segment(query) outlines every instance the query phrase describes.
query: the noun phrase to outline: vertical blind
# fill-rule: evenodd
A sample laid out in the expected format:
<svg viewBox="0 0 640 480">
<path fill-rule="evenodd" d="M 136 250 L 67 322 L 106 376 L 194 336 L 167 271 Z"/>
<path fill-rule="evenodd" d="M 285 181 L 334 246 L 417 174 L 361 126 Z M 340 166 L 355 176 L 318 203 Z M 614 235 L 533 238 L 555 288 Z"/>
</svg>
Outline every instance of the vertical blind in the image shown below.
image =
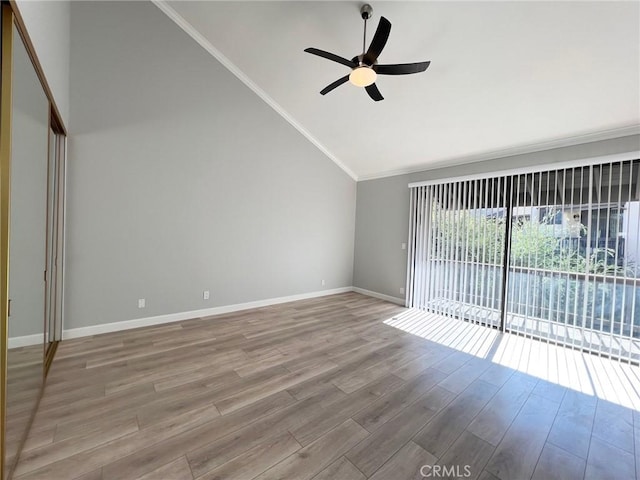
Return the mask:
<svg viewBox="0 0 640 480">
<path fill-rule="evenodd" d="M 542 338 L 604 355 L 637 362 L 640 358 L 640 160 L 628 160 L 545 171 L 420 185 L 411 188 L 407 302 L 409 306 L 533 337 Z"/>
</svg>

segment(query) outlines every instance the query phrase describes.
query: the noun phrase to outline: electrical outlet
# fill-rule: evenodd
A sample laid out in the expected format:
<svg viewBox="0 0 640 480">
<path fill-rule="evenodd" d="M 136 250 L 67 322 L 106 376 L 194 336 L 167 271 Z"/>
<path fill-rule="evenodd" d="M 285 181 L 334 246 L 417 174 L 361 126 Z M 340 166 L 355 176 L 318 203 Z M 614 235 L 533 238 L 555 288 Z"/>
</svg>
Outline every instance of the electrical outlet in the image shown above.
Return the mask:
<svg viewBox="0 0 640 480">
<path fill-rule="evenodd" d="M 404 294 L 405 292 L 405 291 L 404 287 L 400 287 L 399 292 L 401 293 L 399 294 Z"/>
<path fill-rule="evenodd" d="M 138 308 L 145 308 L 146 304 L 146 301 L 143 297 L 142 299 L 138 299 Z"/>
<path fill-rule="evenodd" d="M 325 286 L 325 280 L 323 280 L 325 279 L 321 280 L 321 286 Z"/>
<path fill-rule="evenodd" d="M 404 250 L 406 250 L 407 246 L 407 243 L 402 243 L 401 245 L 401 249 Z"/>
<path fill-rule="evenodd" d="M 203 291 L 203 298 L 204 300 L 208 300 L 210 297 L 210 292 L 208 290 L 204 290 L 206 291 Z"/>
</svg>

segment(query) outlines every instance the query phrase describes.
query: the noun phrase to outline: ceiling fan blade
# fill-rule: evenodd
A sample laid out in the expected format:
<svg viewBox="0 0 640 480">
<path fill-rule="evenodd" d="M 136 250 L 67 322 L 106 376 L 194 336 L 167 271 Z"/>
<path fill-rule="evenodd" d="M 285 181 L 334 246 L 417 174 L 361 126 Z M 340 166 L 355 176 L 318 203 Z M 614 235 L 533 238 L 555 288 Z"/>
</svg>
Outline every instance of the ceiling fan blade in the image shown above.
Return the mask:
<svg viewBox="0 0 640 480">
<path fill-rule="evenodd" d="M 370 97 L 375 101 L 380 101 L 384 99 L 384 98 L 378 89 L 375 83 L 374 83 L 366 87 L 365 88 Z"/>
<path fill-rule="evenodd" d="M 323 95 L 325 95 L 334 89 L 343 84 L 349 80 L 349 75 L 345 75 L 347 76 L 342 77 L 329 85 L 319 92 Z"/>
<path fill-rule="evenodd" d="M 384 75 L 404 75 L 418 73 L 422 72 L 426 70 L 430 64 L 430 60 L 425 62 L 423 62 L 404 64 L 376 65 L 372 68 L 379 74 Z"/>
<path fill-rule="evenodd" d="M 368 65 L 373 65 L 382 51 L 388 39 L 391 28 L 391 24 L 385 17 L 381 17 L 380 21 L 369 48 L 365 54 L 362 62 Z"/>
<path fill-rule="evenodd" d="M 328 52 L 314 48 L 308 48 L 304 50 L 304 51 L 338 63 L 342 64 L 351 68 L 355 68 L 357 65 L 352 61 L 329 52 Z"/>
</svg>

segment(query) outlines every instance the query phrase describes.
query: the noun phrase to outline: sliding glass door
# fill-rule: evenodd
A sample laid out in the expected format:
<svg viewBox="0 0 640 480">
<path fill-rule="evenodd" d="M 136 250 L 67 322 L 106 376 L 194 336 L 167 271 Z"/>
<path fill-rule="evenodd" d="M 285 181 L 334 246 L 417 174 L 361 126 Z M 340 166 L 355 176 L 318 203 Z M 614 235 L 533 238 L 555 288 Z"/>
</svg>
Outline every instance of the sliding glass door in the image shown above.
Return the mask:
<svg viewBox="0 0 640 480">
<path fill-rule="evenodd" d="M 508 195 L 508 183 L 505 177 L 464 181 L 419 187 L 413 192 L 411 209 L 414 228 L 412 233 L 410 269 L 409 296 L 411 306 L 430 310 L 443 315 L 458 317 L 477 323 L 499 326 L 501 321 L 503 270 L 506 224 L 506 199 Z"/>
<path fill-rule="evenodd" d="M 515 176 L 510 246 L 511 250 L 508 273 L 506 330 L 545 338 L 608 355 L 635 360 L 640 358 L 638 347 L 640 340 L 640 219 L 638 183 L 640 160 L 577 167 Z"/>
<path fill-rule="evenodd" d="M 500 328 L 504 331 L 545 339 L 610 356 L 638 362 L 640 354 L 640 159 L 530 173 L 414 186 L 411 191 L 411 221 L 408 290 L 408 305 L 440 314 Z"/>
</svg>

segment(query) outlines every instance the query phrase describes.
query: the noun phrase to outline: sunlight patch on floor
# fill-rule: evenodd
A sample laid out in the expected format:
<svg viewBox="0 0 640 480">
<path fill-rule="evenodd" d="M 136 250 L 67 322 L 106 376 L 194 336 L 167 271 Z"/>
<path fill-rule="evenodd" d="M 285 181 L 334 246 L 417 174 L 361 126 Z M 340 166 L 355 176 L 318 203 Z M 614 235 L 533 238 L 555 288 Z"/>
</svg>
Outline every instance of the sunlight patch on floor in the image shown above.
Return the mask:
<svg viewBox="0 0 640 480">
<path fill-rule="evenodd" d="M 513 334 L 499 332 L 498 330 L 415 309 L 410 309 L 387 320 L 385 324 L 402 330 L 447 347 L 473 355 L 559 385 L 627 407 L 640 410 L 640 367 L 601 357 L 575 349 Z"/>
</svg>

